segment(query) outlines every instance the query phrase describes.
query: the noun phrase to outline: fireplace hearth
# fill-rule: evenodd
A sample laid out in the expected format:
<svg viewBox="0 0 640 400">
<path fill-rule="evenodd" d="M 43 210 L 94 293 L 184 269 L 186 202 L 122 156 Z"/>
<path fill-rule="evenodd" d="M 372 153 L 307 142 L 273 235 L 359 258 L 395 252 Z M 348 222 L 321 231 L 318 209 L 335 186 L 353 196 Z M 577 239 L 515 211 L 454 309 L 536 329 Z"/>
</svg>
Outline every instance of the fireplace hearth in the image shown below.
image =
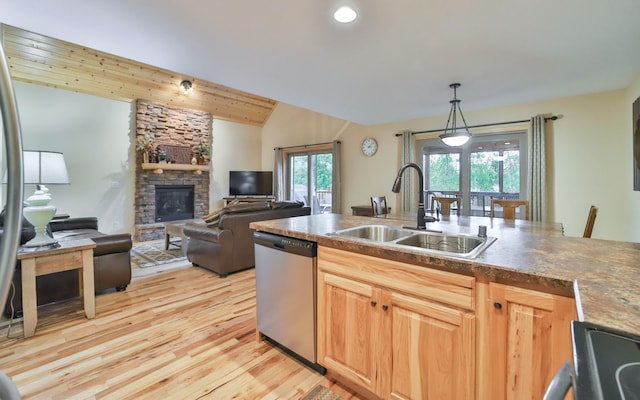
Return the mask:
<svg viewBox="0 0 640 400">
<path fill-rule="evenodd" d="M 155 185 L 155 222 L 163 222 L 190 219 L 194 219 L 194 185 Z"/>
</svg>

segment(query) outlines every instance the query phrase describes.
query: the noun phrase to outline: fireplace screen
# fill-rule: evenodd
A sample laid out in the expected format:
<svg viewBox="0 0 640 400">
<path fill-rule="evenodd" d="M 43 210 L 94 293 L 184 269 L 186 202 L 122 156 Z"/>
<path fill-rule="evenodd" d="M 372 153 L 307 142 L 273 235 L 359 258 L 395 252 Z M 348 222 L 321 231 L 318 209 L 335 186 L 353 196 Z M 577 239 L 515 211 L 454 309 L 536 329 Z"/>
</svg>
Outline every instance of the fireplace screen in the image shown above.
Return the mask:
<svg viewBox="0 0 640 400">
<path fill-rule="evenodd" d="M 194 185 L 155 185 L 155 201 L 156 209 L 155 222 L 161 222 L 190 219 L 194 219 Z"/>
</svg>

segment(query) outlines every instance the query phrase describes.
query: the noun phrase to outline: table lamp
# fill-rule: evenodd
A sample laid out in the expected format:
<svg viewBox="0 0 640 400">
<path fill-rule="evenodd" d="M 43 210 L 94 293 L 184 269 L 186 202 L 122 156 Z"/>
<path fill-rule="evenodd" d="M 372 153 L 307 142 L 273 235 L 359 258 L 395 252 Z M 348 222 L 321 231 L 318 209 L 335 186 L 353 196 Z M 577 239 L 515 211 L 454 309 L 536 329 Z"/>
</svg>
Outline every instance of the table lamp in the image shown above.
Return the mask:
<svg viewBox="0 0 640 400">
<path fill-rule="evenodd" d="M 46 234 L 46 229 L 47 225 L 55 215 L 57 210 L 55 206 L 48 204 L 51 200 L 51 196 L 48 189 L 44 184 L 70 184 L 63 154 L 58 152 L 42 151 L 23 151 L 24 175 L 24 184 L 36 184 L 36 190 L 33 195 L 26 199 L 27 204 L 23 210 L 23 214 L 26 220 L 30 222 L 35 228 L 36 236 L 22 246 L 29 247 L 38 247 L 51 245 L 58 242 Z"/>
</svg>

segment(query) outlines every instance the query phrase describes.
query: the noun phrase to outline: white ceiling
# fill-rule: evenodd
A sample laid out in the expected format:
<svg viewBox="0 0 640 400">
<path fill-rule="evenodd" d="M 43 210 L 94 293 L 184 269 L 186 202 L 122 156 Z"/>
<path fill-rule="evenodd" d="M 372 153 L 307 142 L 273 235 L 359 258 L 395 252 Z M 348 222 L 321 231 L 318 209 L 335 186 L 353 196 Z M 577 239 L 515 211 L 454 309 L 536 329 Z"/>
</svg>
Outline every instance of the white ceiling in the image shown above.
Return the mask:
<svg viewBox="0 0 640 400">
<path fill-rule="evenodd" d="M 505 105 L 625 88 L 640 74 L 640 0 L 232 0 L 2 0 L 0 4 L 0 22 L 259 95 L 357 123 L 368 125 L 447 114 L 453 93 L 448 84 L 460 81 L 458 96 L 463 112 Z M 359 19 L 350 25 L 339 25 L 330 18 L 335 6 L 350 1 L 359 11 Z"/>
</svg>

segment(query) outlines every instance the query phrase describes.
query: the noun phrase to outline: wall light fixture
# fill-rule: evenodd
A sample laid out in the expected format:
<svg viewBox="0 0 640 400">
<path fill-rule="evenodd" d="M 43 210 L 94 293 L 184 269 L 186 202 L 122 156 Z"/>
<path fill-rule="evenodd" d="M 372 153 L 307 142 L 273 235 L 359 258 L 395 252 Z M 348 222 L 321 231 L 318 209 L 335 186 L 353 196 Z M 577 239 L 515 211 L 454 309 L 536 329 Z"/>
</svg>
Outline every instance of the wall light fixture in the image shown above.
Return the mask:
<svg viewBox="0 0 640 400">
<path fill-rule="evenodd" d="M 182 80 L 180 84 L 180 88 L 181 88 L 184 94 L 189 94 L 192 89 L 192 82 L 188 80 Z"/>
</svg>

